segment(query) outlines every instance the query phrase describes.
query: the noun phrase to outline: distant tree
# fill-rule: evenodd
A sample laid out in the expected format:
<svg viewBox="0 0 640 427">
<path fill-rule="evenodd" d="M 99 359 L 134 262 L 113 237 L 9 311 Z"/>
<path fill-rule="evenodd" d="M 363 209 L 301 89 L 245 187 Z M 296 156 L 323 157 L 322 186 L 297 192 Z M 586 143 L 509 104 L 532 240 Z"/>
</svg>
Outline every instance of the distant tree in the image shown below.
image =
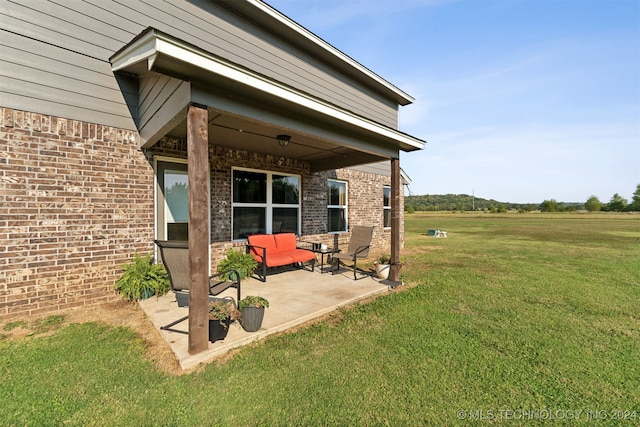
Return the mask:
<svg viewBox="0 0 640 427">
<path fill-rule="evenodd" d="M 507 207 L 503 204 L 499 204 L 497 210 L 498 213 L 506 213 L 507 211 Z"/>
<path fill-rule="evenodd" d="M 408 205 L 406 209 L 407 213 L 415 213 L 415 209 L 413 205 Z"/>
<path fill-rule="evenodd" d="M 524 204 L 523 206 L 522 204 L 519 210 L 520 213 L 528 213 L 533 211 L 537 209 L 537 206 L 533 204 Z"/>
<path fill-rule="evenodd" d="M 595 195 L 593 195 L 589 197 L 585 203 L 585 208 L 587 211 L 594 212 L 600 211 L 602 209 L 603 205 Z"/>
<path fill-rule="evenodd" d="M 465 194 L 447 194 L 441 195 L 434 194 L 430 195 L 411 195 L 405 197 L 405 211 L 409 205 L 413 205 L 416 212 L 421 211 L 444 211 L 448 210 L 463 211 L 473 209 L 487 211 L 492 204 L 495 208 L 501 203 L 506 205 L 507 210 L 516 210 L 520 209 L 525 205 L 499 201 L 492 199 L 486 199 Z M 534 205 L 533 210 L 537 209 L 537 205 Z"/>
<path fill-rule="evenodd" d="M 633 211 L 640 211 L 640 184 L 638 184 L 636 188 L 636 190 L 633 195 L 631 204 L 628 206 L 628 210 Z"/>
<path fill-rule="evenodd" d="M 541 212 L 558 212 L 562 210 L 560 205 L 556 200 L 552 199 L 550 200 L 546 200 L 542 202 L 539 208 Z"/>
<path fill-rule="evenodd" d="M 623 212 L 626 208 L 628 203 L 626 199 L 625 199 L 616 192 L 612 197 L 609 203 L 606 205 L 604 210 L 612 212 Z"/>
</svg>

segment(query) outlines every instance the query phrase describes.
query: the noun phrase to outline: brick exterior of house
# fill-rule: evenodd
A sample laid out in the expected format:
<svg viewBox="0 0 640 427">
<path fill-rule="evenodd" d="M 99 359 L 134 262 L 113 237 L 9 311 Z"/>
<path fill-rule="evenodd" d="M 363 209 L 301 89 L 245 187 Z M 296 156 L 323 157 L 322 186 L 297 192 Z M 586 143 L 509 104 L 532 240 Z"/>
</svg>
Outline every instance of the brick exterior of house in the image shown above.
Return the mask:
<svg viewBox="0 0 640 427">
<path fill-rule="evenodd" d="M 66 119 L 3 108 L 0 115 L 0 319 L 28 315 L 42 314 L 115 299 L 112 286 L 120 273 L 120 268 L 135 252 L 148 252 L 153 236 L 153 170 L 142 153 L 138 151 L 134 132 Z"/>
<path fill-rule="evenodd" d="M 153 155 L 186 158 L 186 141 L 167 137 L 144 153 L 137 148 L 136 132 L 56 117 L 4 108 L 0 108 L 0 320 L 36 315 L 117 299 L 112 286 L 122 272 L 122 266 L 136 253 L 145 254 L 154 250 L 154 184 Z M 213 270 L 229 247 L 241 248 L 244 244 L 231 242 L 231 176 L 232 166 L 301 175 L 302 190 L 302 239 L 347 247 L 349 234 L 327 235 L 327 179 L 348 180 L 349 225 L 375 225 L 372 254 L 388 252 L 390 245 L 390 229 L 383 229 L 383 186 L 390 184 L 390 177 L 346 169 L 312 173 L 307 163 L 293 159 L 210 145 L 209 152 L 211 184 L 211 264 Z"/>
</svg>

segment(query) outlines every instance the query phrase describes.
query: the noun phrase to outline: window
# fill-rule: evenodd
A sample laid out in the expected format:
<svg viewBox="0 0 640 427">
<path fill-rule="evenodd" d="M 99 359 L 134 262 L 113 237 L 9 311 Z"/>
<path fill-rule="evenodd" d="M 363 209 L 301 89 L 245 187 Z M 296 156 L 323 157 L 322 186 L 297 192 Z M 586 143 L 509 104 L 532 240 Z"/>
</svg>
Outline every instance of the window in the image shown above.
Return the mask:
<svg viewBox="0 0 640 427">
<path fill-rule="evenodd" d="M 343 232 L 347 232 L 347 182 L 334 180 L 328 180 L 327 186 L 328 190 L 328 232 L 332 233 Z"/>
<path fill-rule="evenodd" d="M 300 177 L 295 175 L 277 174 L 269 172 L 239 169 L 233 169 L 233 230 L 232 234 L 234 240 L 245 239 L 249 234 L 262 233 L 294 232 L 299 235 L 300 223 Z"/>
<path fill-rule="evenodd" d="M 390 202 L 391 196 L 391 186 L 383 186 L 383 204 L 384 208 L 383 215 L 383 224 L 384 228 L 391 228 L 391 206 Z"/>
<path fill-rule="evenodd" d="M 188 181 L 187 164 L 167 161 L 157 161 L 158 201 L 157 209 L 158 225 L 158 238 L 165 240 L 179 240 L 184 241 L 188 240 Z"/>
</svg>

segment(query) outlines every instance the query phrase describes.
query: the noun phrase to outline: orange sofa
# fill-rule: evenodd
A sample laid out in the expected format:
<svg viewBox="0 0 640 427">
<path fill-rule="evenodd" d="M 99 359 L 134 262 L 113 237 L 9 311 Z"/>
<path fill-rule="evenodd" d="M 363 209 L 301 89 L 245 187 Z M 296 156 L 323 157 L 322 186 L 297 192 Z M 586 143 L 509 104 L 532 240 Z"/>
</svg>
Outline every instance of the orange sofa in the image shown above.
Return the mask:
<svg viewBox="0 0 640 427">
<path fill-rule="evenodd" d="M 261 281 L 266 282 L 266 268 L 279 267 L 292 264 L 310 262 L 311 264 L 311 271 L 314 271 L 315 261 L 315 253 L 306 249 L 298 248 L 295 233 L 281 233 L 279 234 L 257 234 L 248 236 L 247 253 L 251 254 L 261 267 L 262 274 L 258 274 Z"/>
</svg>

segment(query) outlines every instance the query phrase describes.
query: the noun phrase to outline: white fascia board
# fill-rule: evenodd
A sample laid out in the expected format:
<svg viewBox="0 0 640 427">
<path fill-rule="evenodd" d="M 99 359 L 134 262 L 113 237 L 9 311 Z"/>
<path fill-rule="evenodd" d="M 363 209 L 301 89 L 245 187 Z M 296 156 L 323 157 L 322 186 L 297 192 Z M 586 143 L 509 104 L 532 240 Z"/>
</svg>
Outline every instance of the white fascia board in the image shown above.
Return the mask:
<svg viewBox="0 0 640 427">
<path fill-rule="evenodd" d="M 145 34 L 139 39 L 129 45 L 111 57 L 110 60 L 113 72 L 122 70 L 139 63 L 142 61 L 148 61 L 148 68 L 150 68 L 153 62 L 154 55 L 157 51 L 157 45 L 158 35 L 152 31 Z"/>
<path fill-rule="evenodd" d="M 172 40 L 158 39 L 157 44 L 158 52 L 180 60 L 258 90 L 262 91 L 303 107 L 341 121 L 408 145 L 417 148 L 422 148 L 424 143 L 411 137 L 355 115 L 290 88 L 228 63 L 222 61 L 216 57 L 198 52 L 187 47 L 178 45 Z"/>
<path fill-rule="evenodd" d="M 156 31 L 151 31 L 111 58 L 112 67 L 113 71 L 123 70 L 140 62 L 146 60 L 150 72 L 153 66 L 155 58 L 159 55 L 165 55 L 176 60 L 199 68 L 280 98 L 284 100 L 322 114 L 326 116 L 360 128 L 416 149 L 423 149 L 424 142 L 411 136 L 387 127 L 378 124 L 303 93 L 228 62 Z"/>
<path fill-rule="evenodd" d="M 348 64 L 359 72 L 366 75 L 381 85 L 392 91 L 405 100 L 408 105 L 416 100 L 414 98 L 359 63 L 333 46 L 276 10 L 271 7 L 260 0 L 246 0 L 246 1 L 278 21 L 283 25 L 295 31 L 306 39 L 319 46 L 332 55 L 338 58 L 342 61 Z"/>
<path fill-rule="evenodd" d="M 409 185 L 413 182 L 412 181 L 410 178 L 402 168 L 400 170 L 400 174 L 402 179 L 405 183 L 405 185 Z"/>
</svg>

